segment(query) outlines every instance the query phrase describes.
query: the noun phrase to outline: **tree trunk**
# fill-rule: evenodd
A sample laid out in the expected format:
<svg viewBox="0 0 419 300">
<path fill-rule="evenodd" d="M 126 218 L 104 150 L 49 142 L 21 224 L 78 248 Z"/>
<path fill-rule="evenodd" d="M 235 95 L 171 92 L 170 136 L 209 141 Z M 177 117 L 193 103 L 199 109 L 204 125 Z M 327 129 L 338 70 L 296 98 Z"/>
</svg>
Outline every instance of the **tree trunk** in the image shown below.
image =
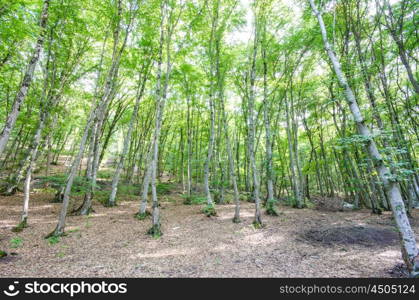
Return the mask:
<svg viewBox="0 0 419 300">
<path fill-rule="evenodd" d="M 14 101 L 12 109 L 7 118 L 6 122 L 2 131 L 0 135 L 0 157 L 1 157 L 7 143 L 12 130 L 16 122 L 21 106 L 25 99 L 32 81 L 35 68 L 39 59 L 41 50 L 43 46 L 45 36 L 48 17 L 49 0 L 44 0 L 43 8 L 41 13 L 40 20 L 40 32 L 33 53 L 26 70 L 22 81 L 20 85 L 19 90 Z"/>
<path fill-rule="evenodd" d="M 134 125 L 138 115 L 139 105 L 143 95 L 147 78 L 147 72 L 142 75 L 142 79 L 141 86 L 139 93 L 137 96 L 134 108 L 128 127 L 128 131 L 125 137 L 124 142 L 123 149 L 118 162 L 117 168 L 116 168 L 112 182 L 112 188 L 110 196 L 108 200 L 108 206 L 115 206 L 115 202 L 118 185 L 120 177 L 124 163 L 125 157 L 129 148 L 132 133 Z"/>
<path fill-rule="evenodd" d="M 96 110 L 92 107 L 89 117 L 85 126 L 84 132 L 80 142 L 79 149 L 77 155 L 72 163 L 70 171 L 68 175 L 65 188 L 64 187 L 63 201 L 57 225 L 53 232 L 52 232 L 46 237 L 55 236 L 60 236 L 64 234 L 64 230 L 69 203 L 71 190 L 73 182 L 80 164 L 80 162 L 84 152 L 86 143 L 88 136 L 88 134 L 92 124 Z"/>
<path fill-rule="evenodd" d="M 256 59 L 258 47 L 259 37 L 259 33 L 256 15 L 255 13 L 255 30 L 253 50 L 251 62 L 250 77 L 250 89 L 248 99 L 248 141 L 249 157 L 250 165 L 252 172 L 253 185 L 254 189 L 253 193 L 255 202 L 255 215 L 253 224 L 257 229 L 263 225 L 260 207 L 260 195 L 259 176 L 256 164 L 255 149 L 255 107 L 255 91 L 256 69 Z"/>
</svg>

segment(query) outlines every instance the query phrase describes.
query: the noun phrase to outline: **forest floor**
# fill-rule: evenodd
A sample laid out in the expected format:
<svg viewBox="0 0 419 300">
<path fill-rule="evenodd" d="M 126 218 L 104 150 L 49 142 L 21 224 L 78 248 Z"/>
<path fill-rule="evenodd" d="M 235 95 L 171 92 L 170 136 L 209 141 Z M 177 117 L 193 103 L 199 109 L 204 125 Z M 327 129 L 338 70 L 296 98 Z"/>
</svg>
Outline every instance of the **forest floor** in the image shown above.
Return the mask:
<svg viewBox="0 0 419 300">
<path fill-rule="evenodd" d="M 310 209 L 295 209 L 284 205 L 279 208 L 281 214 L 277 217 L 264 215 L 265 228 L 255 230 L 252 225 L 254 207 L 252 203 L 242 202 L 242 222 L 236 225 L 231 221 L 234 211 L 234 204 L 217 205 L 218 216 L 209 218 L 201 214 L 201 205 L 184 205 L 180 193 L 173 192 L 161 197 L 163 236 L 157 240 L 145 234 L 151 224 L 150 218 L 140 221 L 133 217 L 138 208 L 138 201 L 122 201 L 117 207 L 105 208 L 99 203 L 94 204 L 95 212 L 88 216 L 70 216 L 67 220 L 66 235 L 53 245 L 43 237 L 54 229 L 61 203 L 50 203 L 54 194 L 39 192 L 32 194 L 29 225 L 23 232 L 14 233 L 10 230 L 18 223 L 21 208 L 22 194 L 0 198 L 0 248 L 8 252 L 8 256 L 0 260 L 0 277 L 7 277 L 399 277 L 404 275 L 401 269 L 401 255 L 391 215 L 387 213 L 377 217 L 366 210 L 351 212 L 327 212 Z M 330 237 L 330 228 L 371 228 L 382 237 L 376 245 L 352 240 L 346 242 L 326 243 L 311 241 L 306 237 L 319 237 L 319 229 L 325 229 L 324 237 Z M 415 209 L 412 224 L 415 232 L 419 234 L 419 212 Z"/>
</svg>

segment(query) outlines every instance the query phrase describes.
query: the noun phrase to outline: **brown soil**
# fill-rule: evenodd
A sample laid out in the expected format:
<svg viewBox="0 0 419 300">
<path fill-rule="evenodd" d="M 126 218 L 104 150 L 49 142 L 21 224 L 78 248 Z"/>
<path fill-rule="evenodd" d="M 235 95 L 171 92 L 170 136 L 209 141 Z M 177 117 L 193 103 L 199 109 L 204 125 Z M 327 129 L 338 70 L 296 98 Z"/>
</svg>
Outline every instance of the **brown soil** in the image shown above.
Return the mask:
<svg viewBox="0 0 419 300">
<path fill-rule="evenodd" d="M 397 245 L 399 237 L 395 230 L 391 230 L 386 228 L 379 228 L 381 227 L 350 225 L 352 226 L 324 226 L 320 228 L 309 229 L 300 236 L 307 241 L 320 245 L 330 246 L 335 245 L 348 245 L 355 244 L 367 247 L 379 247 L 391 245 Z"/>
<path fill-rule="evenodd" d="M 310 209 L 295 209 L 288 207 L 280 207 L 280 217 L 263 216 L 267 227 L 255 230 L 251 224 L 253 220 L 253 204 L 242 202 L 242 223 L 235 224 L 231 221 L 234 211 L 234 205 L 217 205 L 217 217 L 206 218 L 200 211 L 200 206 L 185 206 L 178 192 L 161 197 L 163 237 L 155 239 L 145 234 L 151 225 L 150 218 L 140 221 L 133 217 L 139 206 L 137 201 L 126 201 L 113 208 L 106 208 L 95 202 L 95 212 L 90 216 L 72 216 L 67 219 L 67 235 L 56 244 L 51 245 L 43 237 L 55 227 L 61 204 L 49 203 L 54 195 L 42 193 L 33 193 L 28 228 L 19 233 L 14 233 L 10 230 L 18 223 L 22 198 L 21 194 L 9 197 L 0 197 L 0 249 L 7 251 L 10 255 L 0 260 L 0 277 L 7 277 L 397 277 L 404 276 L 400 248 L 393 238 L 381 240 L 371 240 L 371 232 L 367 231 L 366 237 L 359 228 L 373 228 L 376 234 L 395 232 L 390 213 L 385 212 L 380 216 L 370 214 L 367 210 L 352 212 L 326 212 Z M 336 237 L 336 228 L 347 233 L 355 231 L 358 242 L 342 243 Z M 307 236 L 302 236 L 310 232 L 322 242 L 322 233 L 329 238 L 327 245 L 307 241 Z M 414 213 L 414 231 L 419 234 L 419 213 L 416 209 Z M 22 245 L 12 248 L 12 238 L 21 237 Z"/>
</svg>

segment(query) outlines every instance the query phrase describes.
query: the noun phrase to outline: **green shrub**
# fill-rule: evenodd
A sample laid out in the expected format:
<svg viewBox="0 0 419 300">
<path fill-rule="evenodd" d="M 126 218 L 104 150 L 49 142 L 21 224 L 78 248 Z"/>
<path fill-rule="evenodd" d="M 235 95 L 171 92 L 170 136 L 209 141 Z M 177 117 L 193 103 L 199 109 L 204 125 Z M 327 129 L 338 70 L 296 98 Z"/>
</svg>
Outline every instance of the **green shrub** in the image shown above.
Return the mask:
<svg viewBox="0 0 419 300">
<path fill-rule="evenodd" d="M 58 192 L 59 191 L 66 185 L 67 181 L 67 176 L 65 175 L 55 175 L 53 176 L 45 176 L 37 178 L 40 179 L 41 183 L 46 184 L 47 184 L 53 188 Z M 82 195 L 86 193 L 90 188 L 91 183 L 88 181 L 86 177 L 82 176 L 76 176 L 73 183 L 71 193 L 74 195 Z M 95 189 L 99 189 L 101 188 L 97 185 L 96 184 Z"/>
<path fill-rule="evenodd" d="M 147 232 L 147 234 L 152 236 L 152 237 L 156 239 L 160 238 L 163 234 L 160 227 L 160 224 L 156 225 L 153 225 Z"/>
<path fill-rule="evenodd" d="M 151 214 L 150 212 L 146 210 L 145 213 L 138 213 L 134 215 L 135 218 L 139 220 L 143 220 L 147 218 L 147 217 L 152 215 Z"/>
<path fill-rule="evenodd" d="M 215 207 L 212 203 L 212 205 L 206 205 L 202 210 L 202 211 L 207 217 L 216 216 L 216 212 Z"/>
<path fill-rule="evenodd" d="M 97 178 L 105 179 L 109 179 L 113 178 L 115 172 L 112 170 L 102 170 L 97 172 Z"/>
<path fill-rule="evenodd" d="M 138 185 L 128 184 L 122 184 L 118 186 L 117 194 L 120 195 L 135 195 L 139 194 L 140 190 L 140 188 Z"/>
<path fill-rule="evenodd" d="M 158 183 L 156 187 L 157 194 L 160 195 L 165 195 L 170 194 L 171 190 L 173 190 L 175 188 L 173 183 Z"/>
<path fill-rule="evenodd" d="M 60 239 L 60 237 L 58 236 L 51 236 L 47 238 L 47 240 L 49 244 L 50 245 L 54 245 L 58 243 L 59 243 Z"/>
<path fill-rule="evenodd" d="M 186 205 L 200 205 L 206 203 L 207 199 L 205 196 L 195 195 L 187 196 L 189 195 L 183 195 L 182 197 L 185 199 L 183 203 Z"/>
<path fill-rule="evenodd" d="M 111 191 L 107 190 L 96 190 L 94 196 L 95 194 L 95 199 L 101 203 L 105 205 L 108 203 L 108 200 L 110 196 Z"/>
<path fill-rule="evenodd" d="M 266 213 L 269 215 L 274 216 L 278 216 L 278 213 L 276 209 L 277 200 L 275 199 L 269 199 L 266 203 Z"/>
<path fill-rule="evenodd" d="M 11 246 L 11 248 L 18 248 L 22 246 L 23 245 L 23 241 L 22 238 L 18 237 L 14 237 L 10 242 Z"/>
</svg>

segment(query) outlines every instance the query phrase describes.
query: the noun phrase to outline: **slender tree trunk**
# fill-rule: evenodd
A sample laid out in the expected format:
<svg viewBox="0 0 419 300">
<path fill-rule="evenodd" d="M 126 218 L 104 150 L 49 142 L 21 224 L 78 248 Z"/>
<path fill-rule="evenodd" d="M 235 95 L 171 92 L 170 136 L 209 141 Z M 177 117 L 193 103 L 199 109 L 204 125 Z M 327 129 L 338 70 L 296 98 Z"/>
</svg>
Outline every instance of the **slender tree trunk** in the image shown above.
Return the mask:
<svg viewBox="0 0 419 300">
<path fill-rule="evenodd" d="M 114 95 L 119 69 L 121 57 L 125 48 L 130 30 L 132 21 L 133 15 L 130 16 L 130 23 L 125 28 L 125 36 L 121 47 L 119 47 L 120 37 L 122 25 L 121 23 L 122 15 L 122 4 L 121 0 L 118 0 L 117 4 L 117 24 L 114 30 L 113 37 L 113 48 L 111 65 L 106 79 L 103 96 L 101 98 L 98 104 L 95 122 L 95 134 L 93 135 L 94 141 L 93 159 L 91 160 L 92 168 L 92 176 L 90 184 L 90 189 L 86 195 L 82 205 L 76 214 L 87 215 L 92 211 L 92 202 L 96 185 L 97 178 L 97 174 L 100 165 L 101 141 L 100 141 L 103 131 L 106 111 Z"/>
<path fill-rule="evenodd" d="M 24 197 L 22 213 L 21 218 L 21 222 L 17 227 L 26 227 L 29 210 L 29 206 L 30 190 L 32 171 L 34 167 L 38 151 L 42 133 L 45 124 L 46 114 L 44 111 L 41 116 L 38 128 L 36 132 L 33 144 L 30 151 L 31 155 L 29 164 L 26 170 L 26 177 L 24 187 Z"/>
<path fill-rule="evenodd" d="M 402 39 L 397 33 L 395 29 L 396 24 L 393 24 L 393 20 L 389 20 L 389 17 L 385 16 L 384 17 L 391 36 L 396 44 L 399 52 L 399 56 L 402 62 L 405 67 L 408 77 L 413 87 L 416 94 L 419 94 L 419 84 L 414 75 L 411 67 L 409 63 L 405 48 L 404 43 Z M 387 8 L 390 14 L 390 18 L 395 19 L 391 6 L 388 0 L 384 0 L 384 4 Z"/>
<path fill-rule="evenodd" d="M 192 149 L 192 136 L 191 123 L 193 123 L 193 120 L 191 120 L 191 113 L 190 96 L 188 93 L 187 100 L 187 195 L 189 199 L 190 199 L 192 192 L 192 177 L 191 169 Z"/>
<path fill-rule="evenodd" d="M 265 34 L 266 28 L 264 30 L 264 34 L 262 46 L 263 70 L 263 114 L 265 129 L 265 145 L 266 151 L 265 158 L 267 189 L 267 197 L 266 202 L 274 201 L 273 181 L 272 162 L 272 156 L 271 127 L 269 115 L 269 111 L 270 107 L 268 97 L 268 86 L 267 77 L 268 69 L 266 57 Z M 264 22 L 264 26 L 266 27 L 266 24 Z"/>
<path fill-rule="evenodd" d="M 215 136 L 215 115 L 214 92 L 214 52 L 215 32 L 217 28 L 218 20 L 218 6 L 219 2 L 216 0 L 216 2 L 212 18 L 211 34 L 210 38 L 209 47 L 210 71 L 209 103 L 210 115 L 210 134 L 208 146 L 207 155 L 204 167 L 204 184 L 205 192 L 207 199 L 207 207 L 213 207 L 213 200 L 211 195 L 209 179 L 210 177 L 210 163 L 211 165 L 214 150 Z"/>
<path fill-rule="evenodd" d="M 293 151 L 295 150 L 294 144 L 295 142 L 293 137 L 292 128 L 290 117 L 290 111 L 289 106 L 287 98 L 285 102 L 286 110 L 286 115 L 287 127 L 286 129 L 288 142 L 289 154 L 290 166 L 291 174 L 295 205 L 298 208 L 302 208 L 301 194 L 301 190 L 300 181 L 298 177 L 298 172 L 296 158 L 297 154 Z"/>
<path fill-rule="evenodd" d="M 256 58 L 258 49 L 259 37 L 259 33 L 256 14 L 255 12 L 255 29 L 254 42 L 251 62 L 250 77 L 250 89 L 248 99 L 248 141 L 249 157 L 250 165 L 252 172 L 253 185 L 254 189 L 255 211 L 255 215 L 253 223 L 255 227 L 259 227 L 263 226 L 260 205 L 260 195 L 259 176 L 256 164 L 255 149 L 255 106 L 255 91 L 256 69 Z"/>
<path fill-rule="evenodd" d="M 132 133 L 135 121 L 136 121 L 138 113 L 140 102 L 144 93 L 145 85 L 147 78 L 147 74 L 142 74 L 142 80 L 140 90 L 137 96 L 134 108 L 128 127 L 128 131 L 125 137 L 124 142 L 123 149 L 118 162 L 117 168 L 116 168 L 112 182 L 112 188 L 110 196 L 108 200 L 108 206 L 115 206 L 116 202 L 115 200 L 119 181 L 122 170 L 124 163 L 125 157 L 129 148 Z"/>
<path fill-rule="evenodd" d="M 144 175 L 142 188 L 141 201 L 140 206 L 139 215 L 143 217 L 146 213 L 148 195 L 148 191 L 150 184 L 152 174 L 153 154 L 153 142 L 150 143 L 150 148 L 148 152 L 147 166 L 146 171 Z"/>
<path fill-rule="evenodd" d="M 72 185 L 81 161 L 85 148 L 86 143 L 88 136 L 88 134 L 92 124 L 96 110 L 92 106 L 91 111 L 86 124 L 83 135 L 81 139 L 78 152 L 71 166 L 70 172 L 69 172 L 64 190 L 62 207 L 59 216 L 58 223 L 56 227 L 47 237 L 54 236 L 60 236 L 64 234 L 65 223 L 69 204 L 70 196 Z"/>
<path fill-rule="evenodd" d="M 157 171 L 159 156 L 159 143 L 165 103 L 166 102 L 167 92 L 171 67 L 170 54 L 170 37 L 171 33 L 169 32 L 165 40 L 165 32 L 164 27 L 168 5 L 167 1 L 161 3 L 160 41 L 159 56 L 159 63 L 158 76 L 156 90 L 156 95 L 157 99 L 155 127 L 153 137 L 152 159 L 151 172 L 151 183 L 153 208 L 152 215 L 152 226 L 148 233 L 156 237 L 161 236 L 160 212 L 159 207 L 156 187 L 157 181 Z M 163 90 L 161 90 L 161 70 L 163 45 L 166 40 L 166 56 L 166 75 Z"/>
<path fill-rule="evenodd" d="M 219 97 L 221 109 L 222 117 L 222 121 L 225 138 L 227 154 L 229 163 L 229 169 L 230 179 L 232 183 L 233 187 L 235 207 L 235 213 L 233 219 L 233 223 L 240 223 L 240 197 L 237 182 L 236 175 L 236 171 L 234 161 L 229 133 L 228 129 L 228 125 L 227 116 L 225 110 L 224 96 L 221 85 L 219 88 Z M 217 65 L 219 69 L 219 62 L 217 59 Z"/>
<path fill-rule="evenodd" d="M 26 70 L 22 81 L 20 85 L 19 90 L 14 101 L 12 109 L 7 118 L 6 122 L 2 131 L 0 134 L 0 157 L 1 157 L 17 119 L 21 106 L 25 99 L 32 81 L 35 68 L 39 59 L 40 53 L 44 42 L 48 17 L 49 0 L 44 0 L 43 8 L 41 13 L 40 20 L 40 32 L 33 53 Z"/>
</svg>

